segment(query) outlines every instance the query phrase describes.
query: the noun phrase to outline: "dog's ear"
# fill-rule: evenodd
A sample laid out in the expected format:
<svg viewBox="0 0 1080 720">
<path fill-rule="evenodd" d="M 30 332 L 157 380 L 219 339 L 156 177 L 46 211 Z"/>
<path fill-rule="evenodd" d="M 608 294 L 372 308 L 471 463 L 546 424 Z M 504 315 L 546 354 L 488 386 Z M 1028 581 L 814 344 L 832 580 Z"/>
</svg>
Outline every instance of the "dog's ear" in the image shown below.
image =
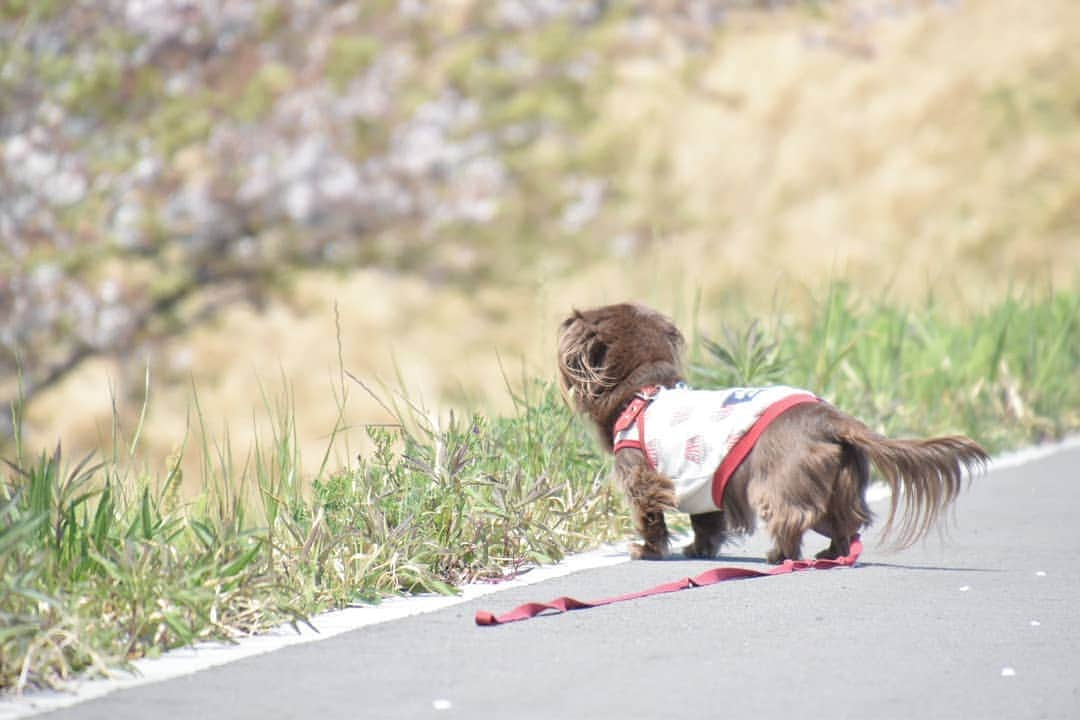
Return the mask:
<svg viewBox="0 0 1080 720">
<path fill-rule="evenodd" d="M 575 308 L 570 316 L 561 323 L 560 332 L 564 331 L 574 324 L 575 322 L 579 321 L 586 322 L 585 318 L 581 312 Z"/>
<path fill-rule="evenodd" d="M 592 380 L 604 375 L 605 364 L 609 347 L 596 332 L 587 331 L 579 337 L 563 352 L 563 366 L 570 371 L 571 375 L 579 379 L 586 378 Z"/>
<path fill-rule="evenodd" d="M 608 344 L 603 340 L 597 323 L 578 310 L 574 311 L 560 326 L 559 337 L 559 368 L 561 383 L 564 392 L 574 397 L 578 404 L 588 403 L 601 396 L 611 383 L 606 366 L 609 350 Z"/>
<path fill-rule="evenodd" d="M 673 324 L 669 324 L 669 327 L 666 329 L 665 334 L 671 344 L 675 354 L 677 356 L 681 354 L 686 345 L 685 340 L 681 332 Z"/>
<path fill-rule="evenodd" d="M 604 367 L 608 349 L 608 345 L 601 340 L 599 336 L 595 335 L 590 340 L 587 351 L 587 361 L 590 369 L 600 372 Z"/>
</svg>

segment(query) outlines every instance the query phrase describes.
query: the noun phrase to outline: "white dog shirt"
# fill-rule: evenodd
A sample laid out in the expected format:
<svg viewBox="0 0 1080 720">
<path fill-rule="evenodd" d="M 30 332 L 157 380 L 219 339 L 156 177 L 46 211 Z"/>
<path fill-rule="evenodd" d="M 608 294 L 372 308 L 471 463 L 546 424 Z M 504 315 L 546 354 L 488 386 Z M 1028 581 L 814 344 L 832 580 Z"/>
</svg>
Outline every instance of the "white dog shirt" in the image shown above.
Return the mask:
<svg viewBox="0 0 1080 720">
<path fill-rule="evenodd" d="M 625 409 L 614 426 L 613 451 L 629 447 L 641 450 L 654 469 L 671 479 L 675 486 L 678 509 L 691 515 L 718 510 L 721 506 L 724 489 L 727 482 L 769 423 L 787 409 L 797 404 L 821 400 L 807 390 L 783 386 L 710 390 L 694 390 L 680 384 L 674 388 L 645 388 Z"/>
</svg>

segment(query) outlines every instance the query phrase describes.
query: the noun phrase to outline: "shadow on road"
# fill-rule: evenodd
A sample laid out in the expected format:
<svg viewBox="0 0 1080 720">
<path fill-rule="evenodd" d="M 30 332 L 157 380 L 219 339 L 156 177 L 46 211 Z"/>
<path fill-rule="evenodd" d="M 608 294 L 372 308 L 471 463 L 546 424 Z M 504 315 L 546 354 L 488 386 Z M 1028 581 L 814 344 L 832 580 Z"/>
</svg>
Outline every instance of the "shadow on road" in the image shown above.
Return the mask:
<svg viewBox="0 0 1080 720">
<path fill-rule="evenodd" d="M 973 568 L 914 565 L 897 563 L 865 562 L 860 561 L 856 564 L 855 568 L 864 567 L 877 567 L 898 569 L 928 571 L 958 572 L 961 573 L 1001 573 L 1006 571 L 1000 569 L 986 568 Z"/>
<path fill-rule="evenodd" d="M 704 560 L 700 558 L 690 558 L 679 553 L 660 560 L 650 560 L 641 562 L 670 564 L 693 563 L 753 565 L 773 567 L 762 556 L 730 555 L 720 555 L 710 560 Z M 948 567 L 933 565 L 920 565 L 884 562 L 866 562 L 859 560 L 854 567 L 875 567 L 910 570 L 970 573 L 1000 573 L 1005 571 L 1000 569 L 990 568 Z"/>
</svg>

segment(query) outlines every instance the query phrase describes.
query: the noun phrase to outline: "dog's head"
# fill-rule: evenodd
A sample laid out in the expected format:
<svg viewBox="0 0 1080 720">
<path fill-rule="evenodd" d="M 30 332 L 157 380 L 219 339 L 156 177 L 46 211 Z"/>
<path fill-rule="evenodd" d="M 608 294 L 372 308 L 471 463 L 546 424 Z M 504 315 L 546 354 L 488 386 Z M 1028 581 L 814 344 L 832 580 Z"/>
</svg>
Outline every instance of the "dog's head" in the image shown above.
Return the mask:
<svg viewBox="0 0 1080 720">
<path fill-rule="evenodd" d="M 640 305 L 623 303 L 582 311 L 575 310 L 560 326 L 558 367 L 562 386 L 578 410 L 586 413 L 606 431 L 627 400 L 643 386 L 652 384 L 671 385 L 682 379 L 680 358 L 684 345 L 683 336 L 670 320 L 654 310 Z"/>
</svg>

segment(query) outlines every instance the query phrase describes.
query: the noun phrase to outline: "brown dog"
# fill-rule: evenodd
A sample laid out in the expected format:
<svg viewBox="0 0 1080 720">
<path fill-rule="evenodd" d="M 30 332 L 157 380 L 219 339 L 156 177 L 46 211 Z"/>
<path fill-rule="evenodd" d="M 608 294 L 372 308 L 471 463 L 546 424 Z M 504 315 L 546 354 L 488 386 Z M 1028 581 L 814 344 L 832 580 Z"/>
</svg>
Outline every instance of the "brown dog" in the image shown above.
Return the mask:
<svg viewBox="0 0 1080 720">
<path fill-rule="evenodd" d="M 817 557 L 833 558 L 849 554 L 850 539 L 873 520 L 864 496 L 872 462 L 893 492 L 885 531 L 888 535 L 902 497 L 905 509 L 896 544 L 909 546 L 927 531 L 959 493 L 965 472 L 983 468 L 989 458 L 984 449 L 966 437 L 954 436 L 920 440 L 889 440 L 809 392 L 785 387 L 694 391 L 684 386 L 680 358 L 685 341 L 676 327 L 661 314 L 640 305 L 618 304 L 572 314 L 559 329 L 559 366 L 561 382 L 577 408 L 597 426 L 605 449 L 614 453 L 614 477 L 627 496 L 643 543 L 630 546 L 634 558 L 663 559 L 670 551 L 664 511 L 677 509 L 690 513 L 694 539 L 683 551 L 690 557 L 713 557 L 731 533 L 752 533 L 757 515 L 763 519 L 775 543 L 766 558 L 773 563 L 800 558 L 803 533 L 812 528 L 832 541 Z"/>
</svg>

